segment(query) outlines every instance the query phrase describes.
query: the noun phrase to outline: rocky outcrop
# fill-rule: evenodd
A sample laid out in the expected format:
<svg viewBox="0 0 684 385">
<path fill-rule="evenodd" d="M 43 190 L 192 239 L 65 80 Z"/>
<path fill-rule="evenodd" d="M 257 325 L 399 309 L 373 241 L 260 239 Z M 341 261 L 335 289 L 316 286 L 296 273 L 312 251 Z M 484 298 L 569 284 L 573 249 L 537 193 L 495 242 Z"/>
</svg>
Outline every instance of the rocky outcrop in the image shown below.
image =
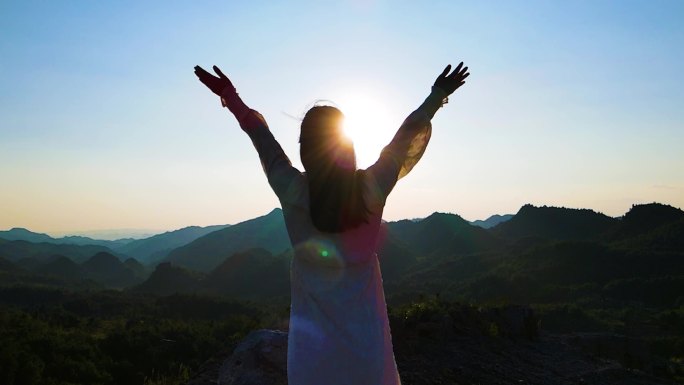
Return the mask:
<svg viewBox="0 0 684 385">
<path fill-rule="evenodd" d="M 249 334 L 236 348 L 231 356 L 225 360 L 220 368 L 218 381 L 218 385 L 259 385 L 263 384 L 280 385 L 287 385 L 287 332 L 268 330 L 257 330 Z"/>
</svg>

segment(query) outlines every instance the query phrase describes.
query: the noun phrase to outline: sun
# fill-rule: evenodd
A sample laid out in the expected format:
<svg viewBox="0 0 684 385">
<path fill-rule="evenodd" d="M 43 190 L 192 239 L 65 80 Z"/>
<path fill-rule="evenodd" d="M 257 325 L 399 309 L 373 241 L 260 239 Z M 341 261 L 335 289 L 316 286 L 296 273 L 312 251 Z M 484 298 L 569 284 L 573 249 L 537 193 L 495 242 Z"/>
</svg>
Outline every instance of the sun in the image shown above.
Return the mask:
<svg viewBox="0 0 684 385">
<path fill-rule="evenodd" d="M 398 127 L 392 127 L 396 118 L 392 116 L 387 107 L 381 99 L 367 92 L 353 92 L 337 99 L 336 103 L 345 116 L 344 125 L 344 133 L 353 141 L 357 159 L 357 167 L 365 168 L 375 163 L 383 147 L 387 145 L 392 138 Z"/>
</svg>

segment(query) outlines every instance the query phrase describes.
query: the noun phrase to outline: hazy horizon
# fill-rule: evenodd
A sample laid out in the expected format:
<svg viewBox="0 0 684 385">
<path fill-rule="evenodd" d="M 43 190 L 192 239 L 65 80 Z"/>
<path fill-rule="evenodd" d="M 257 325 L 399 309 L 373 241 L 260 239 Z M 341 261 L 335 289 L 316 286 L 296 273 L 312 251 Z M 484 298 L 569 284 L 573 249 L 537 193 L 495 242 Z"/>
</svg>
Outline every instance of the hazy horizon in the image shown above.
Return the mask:
<svg viewBox="0 0 684 385">
<path fill-rule="evenodd" d="M 316 100 L 331 100 L 368 133 L 356 144 L 360 167 L 369 165 L 405 117 L 418 106 L 445 65 L 465 61 L 472 75 L 433 119 L 433 138 L 423 159 L 390 196 L 385 211 L 385 220 L 425 217 L 435 211 L 455 213 L 471 221 L 495 214 L 515 213 L 524 204 L 585 208 L 620 217 L 634 204 L 657 202 L 684 208 L 684 72 L 684 1 L 648 2 L 448 2 L 420 3 L 352 0 L 328 4 L 300 2 L 174 4 L 150 2 L 95 3 L 80 1 L 64 4 L 24 1 L 0 5 L 0 68 L 5 75 L 0 81 L 0 228 L 22 227 L 42 233 L 64 233 L 81 229 L 176 229 L 191 225 L 232 224 L 267 213 L 279 204 L 267 183 L 252 145 L 230 115 L 194 76 L 192 67 L 218 65 L 233 81 L 248 105 L 262 113 L 295 166 L 301 169 L 297 142 L 299 118 Z"/>
<path fill-rule="evenodd" d="M 59 238 L 67 236 L 83 236 L 103 240 L 116 240 L 128 238 L 138 239 L 142 239 L 167 232 L 178 230 L 186 227 L 195 226 L 206 227 L 220 225 L 234 225 L 257 217 L 264 216 L 271 212 L 273 208 L 267 212 L 262 213 L 250 218 L 245 218 L 233 223 L 195 224 L 187 224 L 183 226 L 175 228 L 157 229 L 127 228 L 110 229 L 68 230 L 53 231 L 49 230 L 40 231 L 36 229 L 26 228 L 33 232 L 46 234 L 54 238 Z M 481 218 L 467 218 L 455 212 L 448 212 L 446 213 L 458 215 L 469 222 L 482 221 L 486 220 L 493 216 L 515 215 L 518 210 L 513 212 L 503 213 L 494 213 Z M 419 217 L 411 217 L 391 219 L 390 222 L 401 220 L 414 220 L 423 219 L 436 211 Z M 6 228 L 0 228 L 0 231 L 7 231 L 21 226 L 13 226 Z M 590 208 L 555 206 L 570 209 L 592 209 Z M 616 218 L 623 216 L 627 211 L 616 216 L 604 214 Z M 668 204 L 662 202 L 647 202 L 650 203 L 655 203 Z M 681 210 L 682 207 L 672 206 Z M 536 206 L 544 206 L 542 205 L 533 205 Z M 594 209 L 593 211 L 600 212 Z"/>
</svg>

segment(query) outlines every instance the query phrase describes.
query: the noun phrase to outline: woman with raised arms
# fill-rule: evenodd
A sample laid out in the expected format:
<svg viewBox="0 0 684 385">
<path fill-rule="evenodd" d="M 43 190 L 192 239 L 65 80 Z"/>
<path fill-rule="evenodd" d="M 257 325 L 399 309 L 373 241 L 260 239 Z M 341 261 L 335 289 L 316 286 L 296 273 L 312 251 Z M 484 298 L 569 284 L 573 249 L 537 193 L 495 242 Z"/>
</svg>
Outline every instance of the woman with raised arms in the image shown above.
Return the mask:
<svg viewBox="0 0 684 385">
<path fill-rule="evenodd" d="M 223 106 L 227 107 L 250 138 L 257 151 L 269 183 L 280 201 L 288 233 L 294 252 L 291 268 L 291 310 L 289 328 L 287 361 L 288 383 L 292 385 L 396 385 L 401 383 L 395 362 L 380 269 L 376 252 L 384 205 L 396 182 L 410 171 L 423 155 L 431 134 L 431 120 L 448 96 L 461 86 L 469 74 L 462 62 L 452 72 L 450 65 L 438 76 L 428 97 L 402 124 L 391 141 L 382 151 L 377 162 L 364 170 L 357 169 L 353 143 L 342 134 L 342 111 L 330 106 L 315 106 L 306 113 L 301 123 L 300 154 L 305 173 L 294 167 L 270 131 L 263 116 L 242 101 L 231 81 L 214 65 L 215 77 L 197 65 L 195 72 L 200 81 L 219 97 Z"/>
</svg>

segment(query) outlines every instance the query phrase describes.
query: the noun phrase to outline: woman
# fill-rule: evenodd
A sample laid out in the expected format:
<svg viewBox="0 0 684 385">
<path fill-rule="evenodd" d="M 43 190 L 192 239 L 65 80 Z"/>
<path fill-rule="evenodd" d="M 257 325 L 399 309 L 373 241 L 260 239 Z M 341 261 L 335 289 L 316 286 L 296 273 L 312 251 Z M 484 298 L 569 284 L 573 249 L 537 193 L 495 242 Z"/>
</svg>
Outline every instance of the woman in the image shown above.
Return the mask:
<svg viewBox="0 0 684 385">
<path fill-rule="evenodd" d="M 423 155 L 431 134 L 431 119 L 449 95 L 462 85 L 469 74 L 461 62 L 452 73 L 450 65 L 439 75 L 424 103 L 405 120 L 390 143 L 383 150 L 377 162 L 365 170 L 357 170 L 353 144 L 342 135 L 342 113 L 332 106 L 315 106 L 307 112 L 301 124 L 300 153 L 305 174 L 294 168 L 259 113 L 247 107 L 228 78 L 214 65 L 217 77 L 197 66 L 195 72 L 201 82 L 221 98 L 222 105 L 231 111 L 256 148 L 269 183 L 280 200 L 289 237 L 295 252 L 291 267 L 291 309 L 288 343 L 288 384 L 293 385 L 350 384 L 393 385 L 401 384 L 394 357 L 380 270 L 376 250 L 383 209 L 388 195 L 398 180 L 409 172 Z"/>
</svg>

